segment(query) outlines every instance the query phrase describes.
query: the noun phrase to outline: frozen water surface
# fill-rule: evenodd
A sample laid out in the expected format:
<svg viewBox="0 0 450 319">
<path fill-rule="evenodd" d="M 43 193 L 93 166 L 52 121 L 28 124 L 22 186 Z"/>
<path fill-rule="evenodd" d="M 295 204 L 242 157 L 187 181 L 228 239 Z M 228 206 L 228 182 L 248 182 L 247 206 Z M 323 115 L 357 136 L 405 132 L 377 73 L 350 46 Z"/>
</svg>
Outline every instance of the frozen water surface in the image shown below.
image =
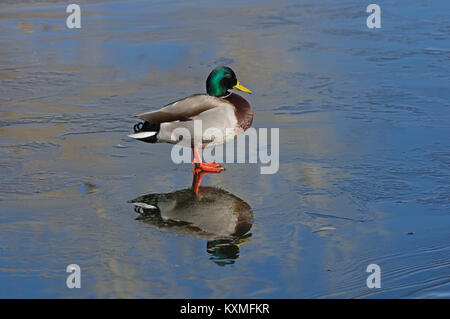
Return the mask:
<svg viewBox="0 0 450 319">
<path fill-rule="evenodd" d="M 107 3 L 79 1 L 82 11 L 82 29 L 66 29 L 65 1 L 2 1 L 0 16 L 0 297 L 90 298 L 105 297 L 289 298 L 390 297 L 450 297 L 450 112 L 450 52 L 449 1 L 377 1 L 382 10 L 382 29 L 367 29 L 365 4 L 358 1 L 229 1 L 225 2 L 201 1 L 194 5 L 181 1 L 116 1 Z M 213 67 L 225 64 L 234 68 L 240 80 L 255 93 L 246 97 L 255 110 L 254 128 L 280 127 L 280 169 L 276 175 L 260 175 L 260 164 L 225 164 L 226 172 L 204 176 L 202 185 L 208 188 L 203 201 L 194 201 L 187 190 L 192 184 L 190 164 L 175 165 L 170 159 L 170 146 L 144 144 L 127 137 L 135 121 L 133 114 L 151 110 L 192 93 L 204 92 L 205 78 Z M 82 289 L 66 288 L 66 265 L 77 263 L 82 269 Z M 382 268 L 381 289 L 366 288 L 366 267 L 374 262 Z M 172 219 L 163 219 L 154 204 L 178 209 Z"/>
</svg>

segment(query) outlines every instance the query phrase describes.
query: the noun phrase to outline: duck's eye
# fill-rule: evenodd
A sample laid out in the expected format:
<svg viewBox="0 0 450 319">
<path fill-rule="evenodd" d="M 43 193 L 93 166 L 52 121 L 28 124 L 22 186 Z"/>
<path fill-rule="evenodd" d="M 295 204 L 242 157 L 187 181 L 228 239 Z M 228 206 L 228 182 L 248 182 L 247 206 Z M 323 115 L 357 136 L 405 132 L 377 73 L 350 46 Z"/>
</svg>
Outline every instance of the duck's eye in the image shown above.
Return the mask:
<svg viewBox="0 0 450 319">
<path fill-rule="evenodd" d="M 226 77 L 221 80 L 222 84 L 225 88 L 230 89 L 237 84 L 237 80 L 231 77 Z"/>
</svg>

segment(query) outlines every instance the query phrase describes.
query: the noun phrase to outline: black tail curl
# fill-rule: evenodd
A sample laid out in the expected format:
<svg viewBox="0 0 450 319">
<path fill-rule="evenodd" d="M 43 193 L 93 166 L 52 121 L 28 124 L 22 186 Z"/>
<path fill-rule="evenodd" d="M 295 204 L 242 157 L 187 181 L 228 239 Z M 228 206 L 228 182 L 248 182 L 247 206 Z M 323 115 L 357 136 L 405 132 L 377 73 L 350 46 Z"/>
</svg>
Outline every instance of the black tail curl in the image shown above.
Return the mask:
<svg viewBox="0 0 450 319">
<path fill-rule="evenodd" d="M 158 123 L 150 123 L 146 121 L 142 122 L 139 122 L 133 126 L 134 133 L 145 132 L 154 132 L 158 133 L 160 129 L 160 124 Z M 154 135 L 143 139 L 138 139 L 141 141 L 149 143 L 156 143 L 157 141 L 157 134 Z"/>
</svg>

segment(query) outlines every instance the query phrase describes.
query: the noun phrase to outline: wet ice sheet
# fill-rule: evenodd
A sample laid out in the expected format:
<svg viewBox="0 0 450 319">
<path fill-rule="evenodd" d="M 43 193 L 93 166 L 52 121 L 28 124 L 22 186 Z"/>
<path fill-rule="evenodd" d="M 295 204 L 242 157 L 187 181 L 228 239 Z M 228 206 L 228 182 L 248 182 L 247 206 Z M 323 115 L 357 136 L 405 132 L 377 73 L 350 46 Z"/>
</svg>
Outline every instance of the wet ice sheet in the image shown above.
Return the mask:
<svg viewBox="0 0 450 319">
<path fill-rule="evenodd" d="M 353 1 L 337 2 L 231 2 L 216 4 L 206 1 L 192 5 L 182 2 L 120 1 L 108 4 L 82 4 L 83 26 L 79 31 L 65 29 L 65 6 L 26 8 L 30 2 L 19 3 L 23 9 L 0 11 L 0 205 L 0 296 L 5 297 L 449 297 L 449 290 L 449 128 L 449 89 L 448 4 L 432 2 L 409 4 L 382 2 L 382 30 L 367 30 L 365 6 Z M 138 220 L 129 200 L 150 193 L 171 193 L 191 186 L 190 165 L 174 165 L 170 160 L 170 146 L 141 144 L 126 137 L 135 121 L 131 115 L 153 109 L 191 93 L 204 92 L 204 81 L 211 67 L 227 63 L 255 94 L 246 97 L 255 108 L 254 127 L 280 127 L 281 165 L 277 175 L 260 175 L 259 165 L 226 164 L 227 172 L 205 177 L 202 185 L 222 188 L 252 206 L 254 218 L 250 237 L 222 267 L 215 262 L 205 239 L 187 235 L 188 228 L 179 231 Z M 64 287 L 67 264 L 78 263 L 83 271 L 83 289 L 74 291 Z M 382 290 L 368 290 L 365 284 L 369 263 L 378 263 L 382 270 Z"/>
</svg>

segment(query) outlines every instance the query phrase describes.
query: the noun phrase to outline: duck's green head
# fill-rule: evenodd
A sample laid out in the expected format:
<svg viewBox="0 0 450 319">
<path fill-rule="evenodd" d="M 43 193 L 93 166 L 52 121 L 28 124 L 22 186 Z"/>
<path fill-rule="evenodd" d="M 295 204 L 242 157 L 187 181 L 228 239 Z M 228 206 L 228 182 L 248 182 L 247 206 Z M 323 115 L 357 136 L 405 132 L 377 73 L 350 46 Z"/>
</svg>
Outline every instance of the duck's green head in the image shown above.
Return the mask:
<svg viewBox="0 0 450 319">
<path fill-rule="evenodd" d="M 225 66 L 221 66 L 214 69 L 209 75 L 206 81 L 206 86 L 208 95 L 219 97 L 225 96 L 229 94 L 228 90 L 235 89 L 243 91 L 251 94 L 251 91 L 239 83 L 234 72 L 231 68 Z"/>
</svg>

